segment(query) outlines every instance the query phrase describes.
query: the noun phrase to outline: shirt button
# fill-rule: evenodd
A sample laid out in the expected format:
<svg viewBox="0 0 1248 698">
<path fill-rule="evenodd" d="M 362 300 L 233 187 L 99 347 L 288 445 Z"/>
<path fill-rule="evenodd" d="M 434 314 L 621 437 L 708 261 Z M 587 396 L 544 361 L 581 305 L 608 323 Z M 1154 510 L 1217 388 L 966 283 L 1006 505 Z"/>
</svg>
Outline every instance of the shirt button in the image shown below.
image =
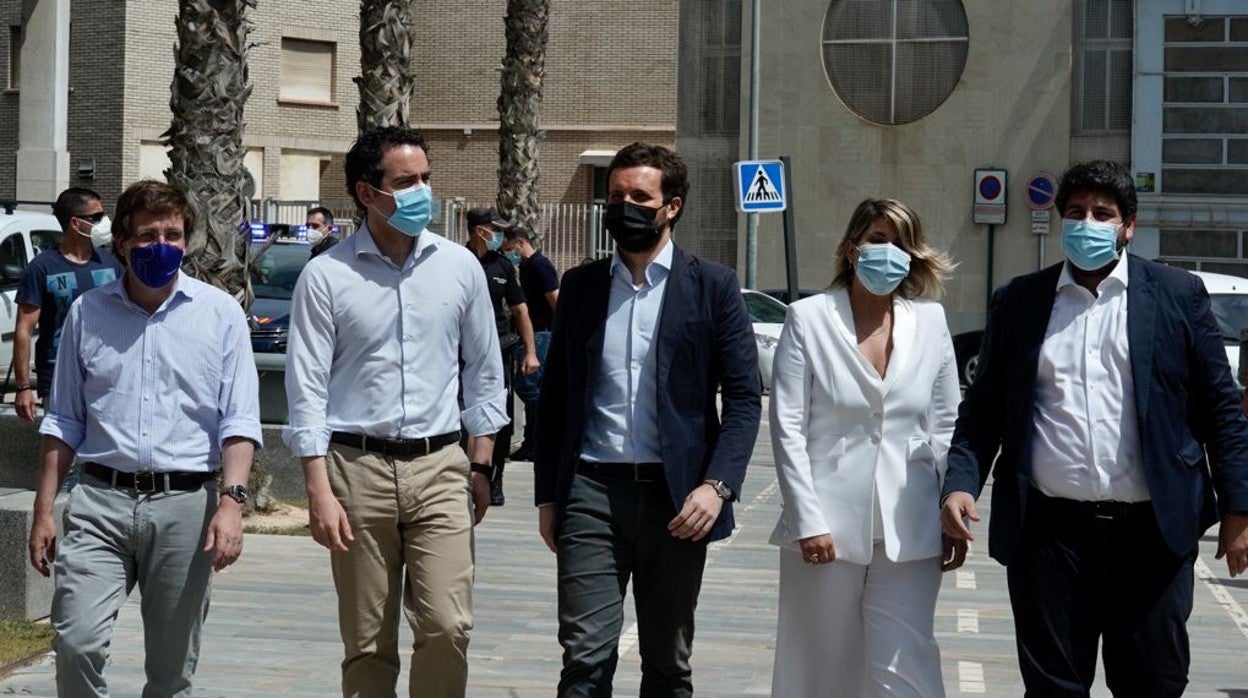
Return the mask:
<svg viewBox="0 0 1248 698">
<path fill-rule="evenodd" d="M 151 399 L 151 395 L 144 395 L 144 399 L 145 401 L 149 401 Z"/>
<path fill-rule="evenodd" d="M 881 438 L 879 432 L 871 434 L 871 441 L 874 445 L 880 443 Z"/>
<path fill-rule="evenodd" d="M 411 335 L 404 335 L 403 338 L 404 341 L 411 341 L 412 339 Z"/>
<path fill-rule="evenodd" d="M 871 414 L 873 419 L 878 421 L 882 419 L 882 414 L 879 412 L 875 412 Z"/>
</svg>

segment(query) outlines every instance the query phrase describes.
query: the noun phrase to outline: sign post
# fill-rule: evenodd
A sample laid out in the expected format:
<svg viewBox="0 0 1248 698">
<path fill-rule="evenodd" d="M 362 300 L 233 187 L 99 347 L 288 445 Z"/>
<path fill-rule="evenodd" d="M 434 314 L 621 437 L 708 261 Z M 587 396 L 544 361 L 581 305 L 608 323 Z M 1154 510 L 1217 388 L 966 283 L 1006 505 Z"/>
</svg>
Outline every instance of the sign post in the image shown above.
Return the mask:
<svg viewBox="0 0 1248 698">
<path fill-rule="evenodd" d="M 748 214 L 782 212 L 784 216 L 786 269 L 791 301 L 797 299 L 796 245 L 793 218 L 788 196 L 791 186 L 789 157 L 783 156 L 777 160 L 761 160 L 741 161 L 734 164 L 735 175 L 736 207 L 739 212 Z"/>
<path fill-rule="evenodd" d="M 1045 239 L 1050 231 L 1050 215 L 1049 210 L 1053 205 L 1057 194 L 1058 182 L 1051 174 L 1042 171 L 1036 173 L 1028 180 L 1024 199 L 1026 204 L 1031 210 L 1032 233 L 1037 236 L 1038 246 L 1038 254 L 1037 269 L 1044 268 L 1045 259 Z"/>
<path fill-rule="evenodd" d="M 990 306 L 994 287 L 994 248 L 995 226 L 1006 222 L 1006 190 L 1007 174 L 1005 170 L 994 168 L 977 168 L 974 173 L 973 223 L 987 225 L 986 307 Z"/>
</svg>

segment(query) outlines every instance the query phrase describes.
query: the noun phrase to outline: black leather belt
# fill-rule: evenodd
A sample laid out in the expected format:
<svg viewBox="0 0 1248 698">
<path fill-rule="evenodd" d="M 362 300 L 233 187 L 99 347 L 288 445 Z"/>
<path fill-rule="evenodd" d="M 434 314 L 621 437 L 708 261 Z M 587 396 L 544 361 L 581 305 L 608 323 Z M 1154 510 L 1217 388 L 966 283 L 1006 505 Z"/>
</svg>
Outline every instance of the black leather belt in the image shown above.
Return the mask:
<svg viewBox="0 0 1248 698">
<path fill-rule="evenodd" d="M 146 494 L 173 490 L 180 491 L 192 491 L 200 489 L 207 482 L 213 480 L 217 477 L 218 472 L 186 471 L 161 472 L 155 471 L 125 472 L 94 462 L 83 462 L 82 467 L 83 473 L 108 483 L 115 489 L 131 489 L 137 493 Z"/>
<path fill-rule="evenodd" d="M 360 450 L 384 455 L 402 457 L 415 457 L 424 456 L 460 441 L 460 431 L 452 432 L 436 436 L 405 439 L 391 439 L 344 432 L 333 431 L 329 441 Z"/>
<path fill-rule="evenodd" d="M 665 482 L 666 478 L 663 463 L 643 463 L 639 464 L 627 463 L 609 463 L 589 462 L 581 460 L 578 466 L 578 471 L 592 477 L 621 480 L 636 482 Z"/>
<path fill-rule="evenodd" d="M 1084 501 L 1050 497 L 1033 488 L 1028 495 L 1029 506 L 1035 506 L 1045 511 L 1073 517 L 1091 518 L 1103 520 L 1120 521 L 1153 515 L 1152 505 L 1150 501 L 1136 502 L 1108 501 Z"/>
</svg>

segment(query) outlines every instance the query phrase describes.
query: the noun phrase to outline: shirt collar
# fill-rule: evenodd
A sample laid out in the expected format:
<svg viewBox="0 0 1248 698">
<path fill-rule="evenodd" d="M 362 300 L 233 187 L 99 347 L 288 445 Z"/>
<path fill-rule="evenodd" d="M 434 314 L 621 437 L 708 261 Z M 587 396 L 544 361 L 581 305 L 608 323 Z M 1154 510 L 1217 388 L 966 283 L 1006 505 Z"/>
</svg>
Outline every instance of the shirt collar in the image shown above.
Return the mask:
<svg viewBox="0 0 1248 698">
<path fill-rule="evenodd" d="M 1124 250 L 1114 268 L 1098 287 L 1113 280 L 1117 282 L 1124 289 L 1128 287 L 1128 257 Z M 1064 288 L 1077 284 L 1073 277 L 1070 260 L 1066 260 L 1063 264 L 1056 289 L 1060 293 Z"/>
<path fill-rule="evenodd" d="M 646 266 L 645 273 L 647 285 L 654 286 L 671 271 L 674 251 L 674 245 L 670 239 L 664 243 L 664 247 L 656 258 Z M 620 275 L 632 285 L 632 273 L 620 257 L 617 249 L 612 254 L 612 260 L 610 266 L 610 272 L 613 276 Z"/>
<path fill-rule="evenodd" d="M 205 285 L 187 274 L 179 269 L 174 289 L 169 298 L 161 306 L 167 306 L 170 301 L 176 297 L 192 300 L 202 293 Z M 126 271 L 120 276 L 102 289 L 104 292 L 120 298 L 124 301 L 132 303 L 125 289 Z"/>
<path fill-rule="evenodd" d="M 355 252 L 357 257 L 363 255 L 368 254 L 388 260 L 380 251 L 365 221 L 351 238 L 355 241 Z M 426 229 L 416 238 L 416 244 L 409 259 L 418 259 L 423 253 L 426 248 L 435 247 L 442 238 Z"/>
</svg>

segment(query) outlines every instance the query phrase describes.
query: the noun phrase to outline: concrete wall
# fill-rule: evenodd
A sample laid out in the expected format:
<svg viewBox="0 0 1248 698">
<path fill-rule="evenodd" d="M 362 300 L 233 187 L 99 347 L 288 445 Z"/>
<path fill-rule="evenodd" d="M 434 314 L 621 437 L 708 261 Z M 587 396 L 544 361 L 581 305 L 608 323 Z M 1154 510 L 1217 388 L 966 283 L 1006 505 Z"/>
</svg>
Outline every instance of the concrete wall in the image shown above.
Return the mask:
<svg viewBox="0 0 1248 698">
<path fill-rule="evenodd" d="M 1069 156 L 1071 0 L 1049 0 L 1037 3 L 964 3 L 969 25 L 969 52 L 961 81 L 943 105 L 923 119 L 903 126 L 878 126 L 859 119 L 838 99 L 825 74 L 820 48 L 827 0 L 796 1 L 767 5 L 762 31 L 761 154 L 792 155 L 801 286 L 826 286 L 832 275 L 831 255 L 856 204 L 866 197 L 891 196 L 905 201 L 919 212 L 933 242 L 949 250 L 960 263 L 944 301 L 954 332 L 981 326 L 986 297 L 986 235 L 984 227 L 971 224 L 972 180 L 974 168 L 991 165 L 1008 169 L 1009 221 L 996 229 L 995 284 L 1038 267 L 1037 242 L 1031 233 L 1029 211 L 1022 202 L 1025 178 L 1041 169 L 1058 175 L 1066 165 Z M 759 239 L 759 286 L 783 286 L 784 262 L 780 215 L 762 216 Z M 1046 262 L 1061 259 L 1056 233 L 1048 240 Z"/>
</svg>

